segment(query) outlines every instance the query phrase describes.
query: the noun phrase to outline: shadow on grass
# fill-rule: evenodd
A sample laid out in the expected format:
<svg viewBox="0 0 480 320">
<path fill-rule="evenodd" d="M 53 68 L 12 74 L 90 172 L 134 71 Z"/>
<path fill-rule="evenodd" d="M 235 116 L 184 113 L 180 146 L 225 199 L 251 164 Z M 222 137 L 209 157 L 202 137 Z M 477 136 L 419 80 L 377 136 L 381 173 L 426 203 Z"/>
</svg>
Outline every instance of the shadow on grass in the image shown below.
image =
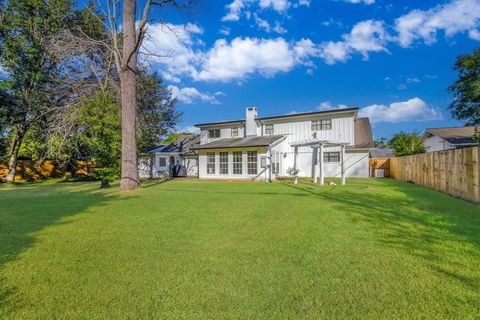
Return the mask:
<svg viewBox="0 0 480 320">
<path fill-rule="evenodd" d="M 33 245 L 36 241 L 35 234 L 39 231 L 48 226 L 66 223 L 62 219 L 81 213 L 90 207 L 105 205 L 107 201 L 119 198 L 112 190 L 98 190 L 98 183 L 76 183 L 72 184 L 62 183 L 52 183 L 48 184 L 30 184 L 2 187 L 0 193 L 0 274 L 6 264 L 16 259 L 20 253 Z M 11 307 L 22 303 L 16 295 L 16 288 L 6 286 L 6 280 L 4 276 L 0 276 L 0 306 L 7 306 Z M 120 199 L 130 199 L 123 195 Z"/>
<path fill-rule="evenodd" d="M 321 199 L 336 203 L 335 207 L 339 210 L 348 214 L 354 223 L 362 221 L 367 223 L 371 228 L 376 240 L 386 246 L 398 249 L 425 260 L 431 269 L 463 284 L 473 290 L 480 290 L 480 274 L 478 268 L 478 263 L 480 256 L 480 205 L 473 204 L 430 189 L 393 180 L 387 179 L 379 181 L 367 182 L 354 182 L 359 185 L 352 187 L 335 187 L 340 189 L 326 187 L 320 188 L 308 182 L 302 182 L 297 185 L 282 183 L 287 187 L 304 192 Z M 372 185 L 376 190 L 368 190 Z"/>
</svg>

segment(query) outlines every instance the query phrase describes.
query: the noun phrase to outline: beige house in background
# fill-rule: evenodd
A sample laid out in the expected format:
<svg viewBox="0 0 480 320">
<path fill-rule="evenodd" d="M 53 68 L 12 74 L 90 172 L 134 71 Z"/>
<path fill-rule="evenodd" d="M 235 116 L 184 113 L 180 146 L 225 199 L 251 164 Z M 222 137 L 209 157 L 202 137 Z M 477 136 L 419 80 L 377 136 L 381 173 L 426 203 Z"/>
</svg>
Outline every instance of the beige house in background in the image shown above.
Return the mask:
<svg viewBox="0 0 480 320">
<path fill-rule="evenodd" d="M 430 152 L 468 147 L 478 145 L 478 144 L 473 138 L 475 131 L 475 126 L 465 126 L 463 127 L 430 128 L 426 129 L 422 137 L 422 141 L 427 152 Z"/>
</svg>

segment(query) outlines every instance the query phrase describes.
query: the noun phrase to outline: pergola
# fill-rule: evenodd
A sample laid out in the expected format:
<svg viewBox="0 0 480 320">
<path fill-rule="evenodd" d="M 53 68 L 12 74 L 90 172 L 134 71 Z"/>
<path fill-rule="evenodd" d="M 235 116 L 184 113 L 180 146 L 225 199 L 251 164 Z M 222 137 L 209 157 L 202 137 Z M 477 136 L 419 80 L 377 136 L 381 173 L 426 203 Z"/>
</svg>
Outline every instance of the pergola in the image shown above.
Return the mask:
<svg viewBox="0 0 480 320">
<path fill-rule="evenodd" d="M 326 140 L 311 139 L 305 140 L 298 141 L 291 143 L 291 146 L 294 147 L 294 169 L 296 174 L 297 170 L 298 147 L 311 147 L 313 151 L 317 156 L 317 161 L 312 165 L 314 166 L 313 171 L 314 173 L 313 178 L 313 182 L 316 184 L 319 176 L 319 183 L 322 187 L 324 184 L 324 168 L 323 164 L 324 162 L 323 155 L 325 147 L 341 147 L 340 157 L 341 167 L 341 184 L 345 186 L 345 167 L 344 163 L 345 159 L 345 146 L 350 144 L 347 142 L 334 142 Z M 298 177 L 295 173 L 294 184 L 298 184 Z"/>
</svg>

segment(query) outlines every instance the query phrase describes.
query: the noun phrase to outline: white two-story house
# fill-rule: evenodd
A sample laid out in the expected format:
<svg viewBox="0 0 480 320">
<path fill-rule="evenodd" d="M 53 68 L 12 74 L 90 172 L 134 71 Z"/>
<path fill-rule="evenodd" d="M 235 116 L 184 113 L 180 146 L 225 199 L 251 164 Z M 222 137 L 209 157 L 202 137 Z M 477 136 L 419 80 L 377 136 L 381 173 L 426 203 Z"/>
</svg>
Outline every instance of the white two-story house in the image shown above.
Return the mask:
<svg viewBox="0 0 480 320">
<path fill-rule="evenodd" d="M 298 177 L 315 177 L 320 169 L 324 177 L 340 177 L 343 169 L 345 177 L 369 177 L 369 149 L 373 147 L 373 142 L 370 124 L 368 118 L 358 118 L 358 108 L 353 108 L 263 117 L 258 117 L 256 107 L 248 107 L 246 111 L 246 118 L 241 120 L 196 124 L 201 131 L 200 143 L 192 148 L 198 153 L 198 176 L 202 179 L 263 179 L 267 180 L 290 175 L 295 167 Z"/>
</svg>

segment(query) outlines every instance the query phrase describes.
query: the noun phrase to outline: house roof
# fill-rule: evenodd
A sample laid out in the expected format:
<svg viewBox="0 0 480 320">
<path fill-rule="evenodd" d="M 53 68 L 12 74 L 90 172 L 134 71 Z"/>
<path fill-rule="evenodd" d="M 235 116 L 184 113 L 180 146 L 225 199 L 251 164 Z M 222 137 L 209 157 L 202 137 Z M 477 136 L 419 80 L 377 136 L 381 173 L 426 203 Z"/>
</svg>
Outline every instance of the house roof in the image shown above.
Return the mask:
<svg viewBox="0 0 480 320">
<path fill-rule="evenodd" d="M 393 157 L 395 156 L 394 151 L 393 149 L 383 149 L 375 148 L 370 150 L 370 156 L 373 158 L 386 158 Z"/>
<path fill-rule="evenodd" d="M 150 150 L 149 153 L 186 153 L 191 150 L 193 146 L 200 143 L 200 137 L 197 135 L 182 135 L 173 142 L 172 143 L 159 146 L 154 149 Z"/>
<path fill-rule="evenodd" d="M 461 127 L 457 127 L 435 128 L 427 128 L 423 136 L 423 140 L 429 135 L 435 135 L 445 140 L 454 145 L 466 145 L 473 144 L 471 145 L 477 144 L 473 137 L 475 130 L 475 126 L 465 126 Z"/>
<path fill-rule="evenodd" d="M 355 121 L 354 125 L 355 135 L 355 148 L 373 148 L 374 146 L 374 141 L 372 135 L 371 124 L 370 126 L 369 118 L 357 118 Z"/>
<path fill-rule="evenodd" d="M 200 145 L 196 145 L 191 148 L 195 150 L 202 149 L 214 149 L 233 148 L 254 147 L 258 147 L 267 146 L 284 138 L 284 136 L 280 135 L 272 135 L 270 136 L 257 136 L 241 138 L 227 138 L 221 139 L 205 144 Z"/>
<path fill-rule="evenodd" d="M 264 117 L 258 117 L 254 120 L 260 121 L 265 120 L 269 120 L 286 118 L 306 116 L 325 114 L 332 113 L 347 112 L 352 111 L 356 111 L 360 108 L 348 108 L 331 110 L 321 111 L 309 112 L 280 115 Z M 237 120 L 225 121 L 205 123 L 199 124 L 195 124 L 196 127 L 208 126 L 213 125 L 219 125 L 235 123 L 242 123 L 246 121 L 242 118 L 241 120 Z"/>
</svg>

